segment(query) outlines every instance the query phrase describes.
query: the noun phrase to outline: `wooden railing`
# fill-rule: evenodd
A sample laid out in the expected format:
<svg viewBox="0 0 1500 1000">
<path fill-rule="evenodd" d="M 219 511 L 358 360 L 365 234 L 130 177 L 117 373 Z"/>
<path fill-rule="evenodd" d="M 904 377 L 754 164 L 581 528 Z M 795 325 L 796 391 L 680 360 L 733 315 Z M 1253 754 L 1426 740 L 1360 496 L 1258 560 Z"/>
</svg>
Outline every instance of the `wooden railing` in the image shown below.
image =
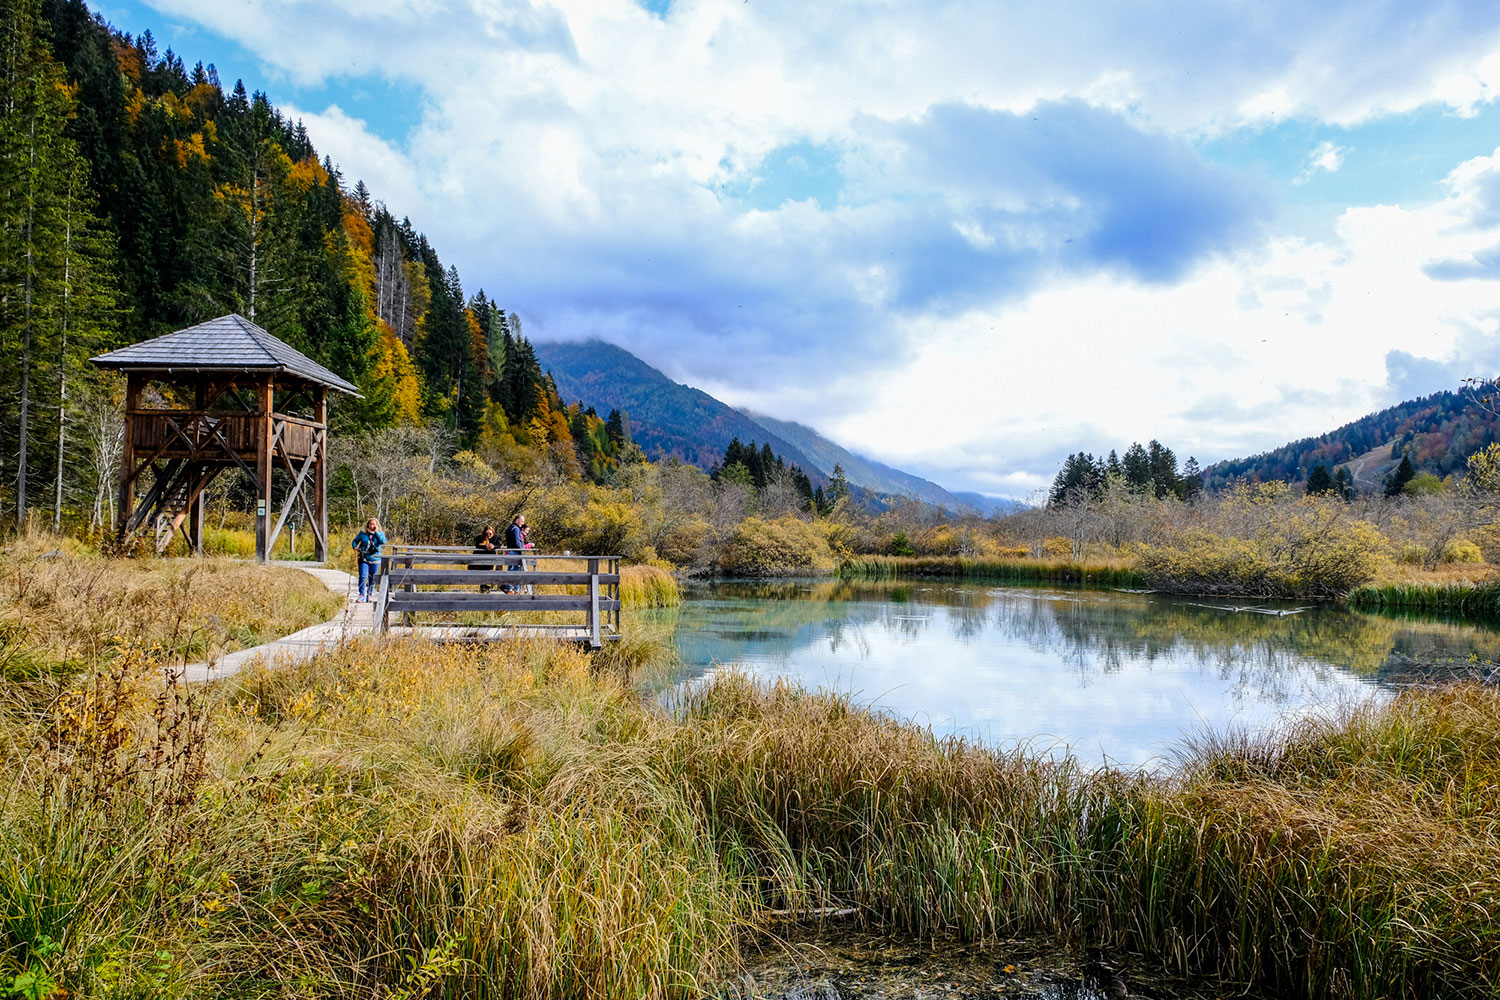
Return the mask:
<svg viewBox="0 0 1500 1000">
<path fill-rule="evenodd" d="M 391 614 L 400 614 L 405 625 L 416 626 L 418 614 L 472 612 L 508 615 L 494 630 L 494 637 L 540 634 L 576 639 L 596 649 L 620 635 L 619 556 L 585 556 L 509 550 L 481 553 L 463 547 L 387 545 L 383 550 L 376 596 L 375 618 L 383 632 L 389 632 Z M 524 621 L 508 616 L 517 612 L 583 612 L 582 624 Z"/>
<path fill-rule="evenodd" d="M 196 450 L 216 436 L 222 437 L 222 446 L 235 453 L 252 455 L 257 451 L 262 423 L 262 415 L 252 412 L 222 412 L 195 410 L 164 410 L 138 409 L 131 413 L 132 446 L 137 453 L 157 453 L 164 457 L 173 457 Z M 315 445 L 316 422 L 273 412 L 272 421 L 282 425 L 282 440 L 289 457 L 306 457 Z"/>
</svg>

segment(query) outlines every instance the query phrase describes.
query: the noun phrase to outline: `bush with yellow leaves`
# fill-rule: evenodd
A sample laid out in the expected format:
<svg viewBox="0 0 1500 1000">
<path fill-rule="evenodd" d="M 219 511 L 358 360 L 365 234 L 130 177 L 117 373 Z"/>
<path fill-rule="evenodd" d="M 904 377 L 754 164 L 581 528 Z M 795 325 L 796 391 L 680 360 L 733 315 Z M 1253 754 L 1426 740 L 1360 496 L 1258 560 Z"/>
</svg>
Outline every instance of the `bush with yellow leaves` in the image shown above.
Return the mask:
<svg viewBox="0 0 1500 1000">
<path fill-rule="evenodd" d="M 1338 598 L 1375 577 L 1389 559 L 1387 541 L 1373 525 L 1349 519 L 1338 500 L 1312 496 L 1288 503 L 1286 497 L 1259 491 L 1236 506 L 1236 497 L 1226 502 L 1238 532 L 1196 527 L 1180 530 L 1162 544 L 1140 546 L 1140 567 L 1153 587 L 1167 592 L 1201 594 L 1229 594 L 1260 597 Z"/>
<path fill-rule="evenodd" d="M 794 517 L 787 516 L 773 520 L 750 517 L 734 527 L 717 551 L 713 569 L 721 575 L 756 577 L 832 572 L 836 565 L 828 540 L 815 526 Z"/>
</svg>

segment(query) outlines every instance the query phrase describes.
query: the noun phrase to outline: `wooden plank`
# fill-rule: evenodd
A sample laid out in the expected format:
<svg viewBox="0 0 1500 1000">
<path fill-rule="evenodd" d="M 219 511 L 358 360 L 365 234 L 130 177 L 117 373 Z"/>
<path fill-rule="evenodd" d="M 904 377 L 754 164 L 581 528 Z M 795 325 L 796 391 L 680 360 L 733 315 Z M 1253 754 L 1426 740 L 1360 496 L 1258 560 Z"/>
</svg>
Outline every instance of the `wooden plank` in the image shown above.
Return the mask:
<svg viewBox="0 0 1500 1000">
<path fill-rule="evenodd" d="M 389 600 L 391 592 L 390 585 L 390 577 L 386 572 L 378 573 L 380 582 L 377 603 L 374 617 L 382 633 L 389 632 Z M 382 571 L 386 564 L 382 563 Z"/>
<path fill-rule="evenodd" d="M 597 558 L 589 559 L 589 567 L 591 578 L 589 589 L 590 603 L 590 609 L 588 619 L 590 630 L 590 640 L 593 648 L 600 648 L 600 612 L 601 608 L 599 562 Z"/>
<path fill-rule="evenodd" d="M 464 598 L 489 598 L 494 595 L 460 594 L 433 592 L 406 593 L 397 591 L 390 594 L 388 604 L 390 611 L 407 613 L 432 612 L 472 612 L 588 611 L 592 608 L 589 598 L 553 598 L 545 596 L 518 595 L 526 599 L 524 603 L 470 600 Z M 600 601 L 600 608 L 613 611 L 614 602 Z M 517 595 L 500 595 L 507 599 Z"/>
<path fill-rule="evenodd" d="M 586 585 L 596 578 L 603 584 L 619 583 L 619 576 L 596 575 L 579 572 L 509 571 L 488 568 L 464 570 L 452 569 L 394 569 L 392 574 L 398 584 L 413 583 L 421 585 L 489 585 L 494 586 L 524 584 L 545 585 Z"/>
<path fill-rule="evenodd" d="M 482 626 L 422 625 L 412 627 L 408 633 L 410 637 L 434 642 L 486 642 L 530 638 L 543 638 L 589 644 L 588 632 L 580 626 L 526 625 Z M 606 634 L 601 637 L 606 642 L 620 639 L 619 634 Z"/>
<path fill-rule="evenodd" d="M 529 550 L 523 554 L 513 550 L 479 553 L 474 551 L 472 547 L 457 547 L 439 552 L 414 552 L 402 546 L 390 546 L 389 553 L 418 564 L 444 565 L 470 563 L 479 563 L 485 560 L 503 560 L 513 564 L 520 559 L 531 560 L 558 560 L 584 563 L 591 557 L 580 555 L 566 555 L 551 553 L 539 553 Z"/>
</svg>

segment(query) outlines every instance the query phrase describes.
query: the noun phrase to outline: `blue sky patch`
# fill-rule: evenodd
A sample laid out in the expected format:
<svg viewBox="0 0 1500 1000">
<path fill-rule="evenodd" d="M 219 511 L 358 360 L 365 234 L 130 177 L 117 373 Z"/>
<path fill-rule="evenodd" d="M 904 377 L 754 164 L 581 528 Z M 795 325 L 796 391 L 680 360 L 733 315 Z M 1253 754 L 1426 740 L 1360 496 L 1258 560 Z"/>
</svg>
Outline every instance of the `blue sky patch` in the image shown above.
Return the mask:
<svg viewBox="0 0 1500 1000">
<path fill-rule="evenodd" d="M 724 186 L 723 193 L 756 210 L 773 211 L 788 202 L 812 200 L 822 209 L 827 210 L 837 205 L 843 182 L 838 153 L 829 147 L 799 142 L 780 147 L 770 152 L 750 175 L 740 178 Z"/>
<path fill-rule="evenodd" d="M 215 32 L 168 18 L 137 0 L 116 0 L 108 5 L 95 7 L 116 30 L 128 31 L 134 36 L 150 29 L 160 55 L 170 48 L 184 63 L 189 73 L 196 62 L 214 65 L 226 94 L 233 89 L 236 79 L 242 79 L 248 91 L 265 90 L 274 106 L 284 107 L 289 104 L 310 112 L 321 112 L 334 103 L 351 117 L 364 120 L 376 136 L 402 147 L 408 134 L 421 122 L 426 104 L 421 86 L 407 81 L 391 81 L 376 73 L 359 73 L 359 67 L 351 67 L 350 74 L 312 86 L 298 85 L 235 42 Z M 319 136 L 312 135 L 315 147 Z"/>
<path fill-rule="evenodd" d="M 1208 161 L 1264 178 L 1279 191 L 1284 223 L 1308 238 L 1327 238 L 1338 215 L 1351 205 L 1397 204 L 1407 206 L 1434 201 L 1447 195 L 1440 182 L 1459 164 L 1471 158 L 1493 154 L 1500 141 L 1500 106 L 1486 104 L 1472 117 L 1463 117 L 1435 105 L 1404 114 L 1387 116 L 1348 129 L 1301 120 L 1289 120 L 1267 128 L 1239 130 L 1200 145 L 1200 152 Z M 1338 171 L 1310 168 L 1310 156 L 1326 141 L 1343 151 Z"/>
</svg>

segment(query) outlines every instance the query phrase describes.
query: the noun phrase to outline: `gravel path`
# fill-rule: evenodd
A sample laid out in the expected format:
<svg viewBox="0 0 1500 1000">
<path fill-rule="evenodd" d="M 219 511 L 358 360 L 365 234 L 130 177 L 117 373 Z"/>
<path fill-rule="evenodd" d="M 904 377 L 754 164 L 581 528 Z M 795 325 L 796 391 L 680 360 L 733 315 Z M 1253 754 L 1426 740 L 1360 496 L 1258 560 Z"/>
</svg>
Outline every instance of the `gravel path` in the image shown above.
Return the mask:
<svg viewBox="0 0 1500 1000">
<path fill-rule="evenodd" d="M 251 664 L 261 660 L 268 663 L 297 661 L 311 658 L 326 646 L 374 629 L 373 603 L 355 603 L 357 581 L 351 574 L 319 565 L 283 560 L 274 564 L 301 570 L 314 576 L 330 590 L 345 597 L 345 607 L 330 620 L 268 643 L 224 655 L 216 660 L 185 665 L 179 669 L 179 676 L 188 681 L 204 681 L 232 676 Z"/>
</svg>

